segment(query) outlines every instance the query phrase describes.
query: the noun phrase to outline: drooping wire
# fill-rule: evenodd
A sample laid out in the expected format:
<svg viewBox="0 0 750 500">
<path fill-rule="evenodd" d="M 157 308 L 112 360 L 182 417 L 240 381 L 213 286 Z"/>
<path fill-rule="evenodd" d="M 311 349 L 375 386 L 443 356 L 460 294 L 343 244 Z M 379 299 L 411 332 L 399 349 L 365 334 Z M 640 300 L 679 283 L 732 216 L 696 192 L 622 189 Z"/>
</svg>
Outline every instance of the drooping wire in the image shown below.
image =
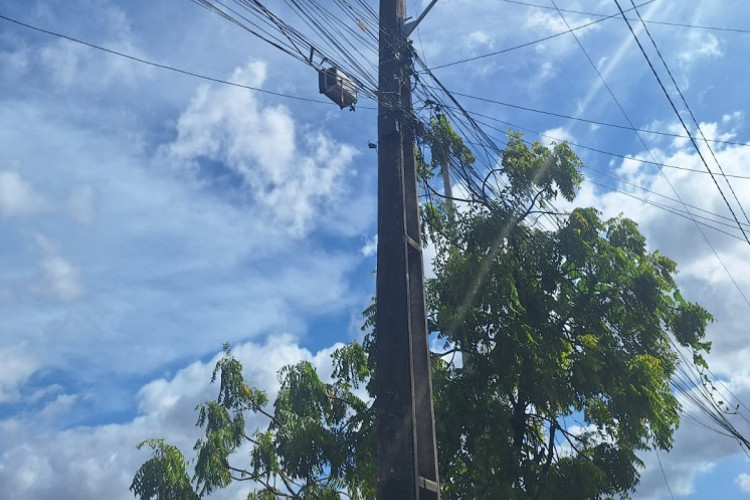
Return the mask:
<svg viewBox="0 0 750 500">
<path fill-rule="evenodd" d="M 305 62 L 305 56 L 299 53 L 298 47 L 291 45 L 286 45 L 282 39 L 269 32 L 265 28 L 217 0 L 189 0 L 194 3 L 205 8 L 210 11 L 215 13 L 235 24 L 249 33 L 259 38 L 279 50 L 302 62 Z"/>
<path fill-rule="evenodd" d="M 435 107 L 441 106 L 440 110 L 450 114 L 458 130 L 460 129 L 467 142 L 470 143 L 469 137 L 479 139 L 481 150 L 487 153 L 487 158 L 490 162 L 494 153 L 496 159 L 502 152 L 497 145 L 498 140 L 494 139 L 481 128 L 481 122 L 472 117 L 470 112 L 463 108 L 443 85 L 439 83 L 438 87 L 442 90 L 445 97 L 456 106 L 452 108 L 446 105 L 445 99 L 443 99 L 430 89 L 425 85 L 420 85 L 418 89 L 422 99 L 423 105 L 432 100 Z M 703 409 L 702 413 L 707 416 L 722 430 L 718 432 L 737 438 L 746 448 L 749 444 L 719 410 L 710 404 L 711 400 L 704 397 L 696 398 L 696 404 Z M 685 375 L 681 378 L 677 377 L 678 383 L 689 384 L 693 387 L 700 387 L 705 390 L 699 383 Z M 688 374 L 690 369 L 695 370 L 694 366 L 684 359 L 684 365 L 689 365 L 688 369 L 681 363 L 679 368 Z M 698 225 L 702 224 L 691 214 L 688 218 Z M 433 190 L 428 190 L 427 197 L 440 194 Z M 682 200 L 676 200 L 682 204 L 686 211 L 690 213 L 685 204 Z M 669 208 L 649 200 L 647 201 L 663 208 Z M 486 168 L 492 168 L 492 163 L 485 163 Z M 733 282 L 733 276 L 726 270 Z M 459 170 L 459 174 L 467 174 Z M 716 425 L 711 427 L 716 430 Z M 435 79 L 434 75 L 428 75 Z M 721 230 L 713 226 L 713 229 Z M 742 290 L 738 288 L 742 295 Z M 670 337 L 669 342 L 673 342 Z"/>
<path fill-rule="evenodd" d="M 736 229 L 737 226 L 731 225 L 702 216 L 691 213 L 687 214 L 683 211 L 633 194 L 615 187 L 586 178 L 585 177 L 584 181 L 601 187 L 609 191 L 612 191 L 654 207 L 679 217 L 684 218 L 693 222 L 699 226 L 705 227 L 740 241 L 744 241 L 742 237 L 711 224 L 697 220 L 697 218 L 701 218 L 709 220 L 715 224 L 726 226 Z"/>
<path fill-rule="evenodd" d="M 676 371 L 671 378 L 671 382 L 685 402 L 690 404 L 694 413 L 699 413 L 708 418 L 708 421 L 702 420 L 699 416 L 683 410 L 685 416 L 690 420 L 717 433 L 734 439 L 739 443 L 742 450 L 750 459 L 750 441 L 727 419 L 727 410 L 731 399 L 722 394 L 710 381 L 706 374 L 701 372 L 675 343 L 671 338 L 669 340 L 680 359 L 676 365 Z M 747 408 L 736 396 L 732 395 L 737 402 L 737 412 L 747 421 L 746 417 L 739 412 L 740 407 Z M 717 394 L 722 400 L 716 401 Z M 728 407 L 723 409 L 722 405 Z"/>
<path fill-rule="evenodd" d="M 304 5 L 296 0 L 290 0 L 286 2 L 312 31 L 318 37 L 317 41 L 280 18 L 257 0 L 190 0 L 221 16 L 314 69 L 321 69 L 322 61 L 329 61 L 330 65 L 339 69 L 355 82 L 362 95 L 377 101 L 377 81 L 374 76 L 373 63 L 370 68 L 365 68 L 367 58 L 362 56 L 361 50 L 365 50 L 371 45 L 369 41 L 356 45 L 346 36 L 342 36 L 342 30 L 349 29 L 342 20 L 316 5 Z M 325 15 L 326 26 L 317 19 Z M 323 57 L 321 62 L 316 62 L 316 56 Z"/>
<path fill-rule="evenodd" d="M 74 37 L 26 23 L 10 17 L 0 14 L 0 19 L 37 32 L 62 39 L 113 55 L 146 65 L 211 82 L 235 87 L 284 98 L 319 104 L 332 105 L 337 105 L 330 101 L 313 99 L 286 93 L 273 91 L 213 77 L 161 63 L 156 62 L 112 49 Z M 359 109 L 376 109 L 372 107 L 360 106 Z"/>
<path fill-rule="evenodd" d="M 685 171 L 708 175 L 708 172 L 702 169 L 696 169 L 688 167 L 673 165 L 623 154 L 611 152 L 590 146 L 567 140 L 568 144 L 577 148 L 583 149 L 611 157 L 614 157 L 645 164 L 659 167 Z M 562 140 L 549 134 L 518 125 L 513 123 L 491 117 L 476 112 L 472 112 L 475 116 L 484 118 L 493 121 L 504 124 L 513 129 L 529 132 L 538 135 L 542 137 L 561 142 Z M 735 174 L 722 174 L 723 177 L 750 180 L 750 176 L 746 176 Z M 478 123 L 482 124 L 491 129 L 500 132 L 506 132 L 503 130 L 489 124 L 484 121 L 477 119 Z"/>
</svg>

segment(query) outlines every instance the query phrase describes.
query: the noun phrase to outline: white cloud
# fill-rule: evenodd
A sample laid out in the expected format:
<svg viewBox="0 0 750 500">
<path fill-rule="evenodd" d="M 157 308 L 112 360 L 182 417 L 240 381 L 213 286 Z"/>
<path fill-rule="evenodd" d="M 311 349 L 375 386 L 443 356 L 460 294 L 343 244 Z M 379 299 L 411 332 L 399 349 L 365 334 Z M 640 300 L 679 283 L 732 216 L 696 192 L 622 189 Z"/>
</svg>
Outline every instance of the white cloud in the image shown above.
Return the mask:
<svg viewBox="0 0 750 500">
<path fill-rule="evenodd" d="M 34 373 L 39 369 L 40 363 L 36 358 L 19 348 L 0 348 L 0 377 L 0 403 L 12 402 L 18 400 L 20 396 L 19 389 L 29 378 Z"/>
<path fill-rule="evenodd" d="M 540 142 L 546 147 L 551 147 L 555 143 L 560 144 L 564 141 L 568 141 L 572 142 L 574 138 L 570 132 L 566 129 L 562 127 L 558 127 L 550 129 L 544 131 L 539 135 L 541 135 Z"/>
<path fill-rule="evenodd" d="M 107 380 L 117 380 L 124 373 L 147 373 L 176 360 L 195 359 L 216 348 L 222 342 L 244 340 L 282 329 L 306 333 L 307 321 L 324 314 L 348 313 L 350 307 L 359 307 L 369 291 L 355 291 L 350 284 L 353 269 L 362 261 L 356 245 L 371 223 L 375 205 L 370 184 L 360 193 L 312 200 L 316 239 L 334 234 L 347 248 L 327 248 L 310 238 L 301 239 L 270 213 L 274 208 L 239 200 L 234 190 L 218 192 L 196 183 L 182 171 L 159 169 L 138 151 L 133 152 L 125 136 L 83 129 L 53 114 L 17 103 L 0 109 L 0 120 L 12 120 L 17 126 L 0 128 L 3 143 L 14 146 L 7 154 L 23 162 L 28 181 L 62 210 L 49 210 L 20 225 L 3 225 L 5 249 L 0 265 L 0 305 L 5 312 L 0 328 L 0 349 L 28 340 L 31 350 L 45 352 L 44 364 L 66 374 L 77 373 L 82 365 L 96 393 Z M 107 396 L 91 413 L 107 413 L 107 404 L 126 404 Z M 326 152 L 307 151 L 295 159 L 317 162 Z M 289 175 L 294 175 L 296 165 L 286 165 Z M 61 392 L 72 392 L 65 381 Z M 50 165 L 65 165 L 71 168 L 46 168 Z M 95 344 L 96 357 L 88 354 Z M 321 170 L 330 166 L 320 160 Z"/>
<path fill-rule="evenodd" d="M 75 394 L 58 394 L 54 400 L 46 404 L 42 410 L 38 414 L 39 417 L 46 420 L 58 418 L 71 410 L 75 404 L 82 396 Z"/>
<path fill-rule="evenodd" d="M 733 439 L 724 435 L 724 430 L 720 428 L 694 403 L 683 394 L 678 396 L 683 408 L 681 425 L 675 434 L 675 447 L 668 452 L 660 452 L 658 456 L 653 452 L 643 453 L 641 457 L 645 465 L 637 498 L 641 500 L 655 500 L 668 492 L 665 477 L 674 495 L 686 496 L 695 492 L 697 479 L 719 469 L 722 464 L 732 458 L 743 457 L 741 445 Z M 750 379 L 747 373 L 738 373 L 725 382 L 717 382 L 713 397 L 715 401 L 725 401 L 732 406 L 739 401 L 746 401 L 750 395 Z M 739 413 L 725 412 L 723 416 L 745 436 L 750 435 L 750 426 L 747 419 L 748 408 L 740 406 Z"/>
<path fill-rule="evenodd" d="M 10 50 L 6 51 L 0 50 L 0 64 L 10 76 L 17 78 L 25 74 L 30 64 L 30 57 L 28 48 L 26 46 L 22 46 L 14 50 Z"/>
<path fill-rule="evenodd" d="M 207 160 L 220 164 L 208 174 L 210 184 L 227 175 L 237 176 L 262 216 L 296 236 L 301 236 L 310 231 L 328 203 L 343 195 L 344 180 L 351 172 L 352 161 L 358 152 L 351 146 L 340 144 L 319 131 L 295 126 L 289 111 L 281 106 L 262 107 L 251 92 L 235 88 L 202 86 L 177 123 L 178 137 L 162 151 L 168 160 L 182 167 L 189 167 L 196 175 L 207 170 L 200 165 Z M 252 86 L 260 86 L 265 78 L 266 70 L 265 63 L 251 62 L 244 68 L 235 70 L 230 80 Z"/>
<path fill-rule="evenodd" d="M 494 44 L 492 38 L 489 34 L 481 30 L 477 30 L 472 32 L 464 37 L 464 45 L 470 50 L 483 47 L 486 48 L 493 48 Z"/>
<path fill-rule="evenodd" d="M 724 52 L 718 39 L 714 34 L 700 33 L 692 31 L 683 49 L 679 54 L 679 60 L 683 63 L 688 64 L 700 59 L 707 58 L 722 57 Z"/>
<path fill-rule="evenodd" d="M 750 474 L 742 473 L 735 477 L 735 483 L 741 491 L 746 493 L 750 493 Z"/>
<path fill-rule="evenodd" d="M 377 234 L 374 237 L 366 241 L 365 245 L 361 248 L 361 252 L 364 257 L 369 257 L 375 255 L 377 250 Z"/>
<path fill-rule="evenodd" d="M 526 27 L 533 29 L 540 29 L 546 32 L 553 33 L 558 33 L 566 31 L 568 29 L 565 22 L 558 13 L 540 9 L 531 9 L 526 18 Z"/>
<path fill-rule="evenodd" d="M 147 450 L 137 451 L 136 445 L 147 438 L 162 437 L 181 448 L 188 458 L 192 455 L 192 446 L 200 431 L 195 425 L 196 418 L 195 405 L 216 396 L 217 386 L 209 384 L 211 373 L 219 355 L 206 362 L 195 362 L 178 371 L 173 377 L 156 379 L 143 386 L 137 397 L 139 415 L 125 423 L 57 430 L 52 420 L 32 422 L 28 419 L 12 419 L 0 421 L 0 483 L 7 498 L 23 498 L 29 500 L 75 499 L 90 500 L 105 498 L 116 500 L 133 500 L 128 488 L 137 467 L 148 458 Z M 282 366 L 304 360 L 310 361 L 325 379 L 331 372 L 330 353 L 336 346 L 323 349 L 314 354 L 300 347 L 291 335 L 277 335 L 263 344 L 249 343 L 236 345 L 232 353 L 244 364 L 244 374 L 248 383 L 268 392 L 272 401 L 278 387 L 276 373 Z M 53 412 L 63 411 L 75 403 L 75 396 L 59 396 L 39 416 L 52 416 Z M 219 492 L 218 498 L 244 499 L 248 493 L 243 488 L 230 487 Z M 250 418 L 249 426 L 266 425 L 260 418 Z M 237 460 L 245 460 L 245 454 L 239 454 Z"/>
<path fill-rule="evenodd" d="M 40 52 L 41 61 L 49 70 L 56 83 L 59 85 L 67 87 L 73 84 L 79 73 L 79 62 L 81 58 L 81 53 L 85 50 L 82 46 L 66 40 L 62 40 L 54 44 L 44 47 Z"/>
<path fill-rule="evenodd" d="M 54 39 L 36 48 L 33 61 L 40 66 L 52 79 L 55 85 L 64 89 L 83 88 L 90 90 L 99 90 L 112 85 L 131 84 L 139 77 L 151 75 L 153 68 L 121 57 L 114 56 L 66 39 Z M 85 22 L 95 26 L 105 26 L 105 29 L 87 37 L 90 42 L 105 48 L 148 60 L 148 56 L 138 49 L 129 18 L 123 10 L 118 6 L 106 1 L 89 3 Z M 67 32 L 73 32 L 80 20 L 71 20 L 66 24 Z M 43 23 L 50 24 L 48 19 Z M 78 30 L 84 29 L 78 25 Z"/>
<path fill-rule="evenodd" d="M 0 215 L 9 216 L 14 216 L 30 214 L 43 209 L 46 205 L 45 201 L 36 191 L 30 182 L 23 177 L 18 172 L 10 170 L 0 171 Z"/>
</svg>

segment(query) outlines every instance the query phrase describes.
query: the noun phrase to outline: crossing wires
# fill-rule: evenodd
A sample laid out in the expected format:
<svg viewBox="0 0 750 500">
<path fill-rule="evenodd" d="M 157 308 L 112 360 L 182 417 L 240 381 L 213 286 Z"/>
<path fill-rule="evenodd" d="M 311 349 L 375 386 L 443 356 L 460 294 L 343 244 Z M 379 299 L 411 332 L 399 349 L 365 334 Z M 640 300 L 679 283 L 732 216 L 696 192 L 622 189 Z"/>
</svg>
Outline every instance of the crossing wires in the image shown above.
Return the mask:
<svg viewBox="0 0 750 500">
<path fill-rule="evenodd" d="M 659 171 L 662 177 L 673 192 L 693 222 L 706 243 L 746 304 L 750 307 L 750 301 L 741 288 L 721 258 L 713 244 L 703 230 L 690 209 L 662 169 L 660 167 Z M 655 156 L 635 126 L 617 97 L 607 83 L 604 77 L 576 34 L 571 32 L 577 44 L 621 113 L 629 125 L 634 131 L 640 142 L 654 162 L 656 163 Z M 708 166 L 689 130 L 680 117 L 686 132 L 695 146 L 702 161 L 720 192 L 729 209 L 732 216 L 746 242 L 750 245 L 750 241 L 744 228 L 736 216 L 719 186 L 713 173 Z M 557 6 L 555 0 L 550 0 L 552 4 L 557 10 L 560 17 L 567 27 L 569 26 L 564 14 Z M 626 16 L 620 6 L 618 0 L 615 0 L 622 16 Z M 676 108 L 670 98 L 673 108 L 676 113 Z M 631 33 L 635 36 L 634 32 L 631 26 Z"/>
<path fill-rule="evenodd" d="M 618 0 L 614 0 L 624 21 L 627 25 L 631 34 L 644 57 L 651 71 L 683 128 L 701 161 L 710 175 L 723 200 L 748 244 L 750 246 L 750 239 L 741 224 L 732 206 L 729 202 L 716 177 L 707 162 L 699 146 L 669 93 L 629 20 Z M 651 36 L 646 25 L 633 2 L 634 8 L 642 24 L 658 54 L 660 59 L 667 71 L 675 88 L 696 126 L 721 173 L 724 172 L 709 143 L 706 139 L 697 121 L 671 71 L 662 56 L 655 41 Z M 729 180 L 724 178 L 734 198 L 748 222 L 750 221 Z"/>
</svg>

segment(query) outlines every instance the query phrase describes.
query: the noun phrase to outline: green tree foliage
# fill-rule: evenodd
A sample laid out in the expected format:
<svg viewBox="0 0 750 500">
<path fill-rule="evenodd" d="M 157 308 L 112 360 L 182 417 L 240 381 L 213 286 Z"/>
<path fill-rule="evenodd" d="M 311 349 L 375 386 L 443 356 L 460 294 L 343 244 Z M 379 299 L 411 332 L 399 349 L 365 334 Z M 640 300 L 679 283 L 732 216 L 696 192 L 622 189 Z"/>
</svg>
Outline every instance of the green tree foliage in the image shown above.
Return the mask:
<svg viewBox="0 0 750 500">
<path fill-rule="evenodd" d="M 374 498 L 373 424 L 371 409 L 352 392 L 370 376 L 365 352 L 361 345 L 354 343 L 337 350 L 333 355 L 334 383 L 323 383 L 309 362 L 284 367 L 279 374 L 280 389 L 271 409 L 266 394 L 247 385 L 242 376 L 242 365 L 232 354 L 228 346 L 214 370 L 211 382 L 219 382 L 217 400 L 199 404 L 197 424 L 206 431 L 194 446 L 195 460 L 187 462 L 178 449 L 159 440 L 144 441 L 139 447 L 148 446 L 154 450 L 153 456 L 137 470 L 130 488 L 137 498 L 158 500 L 199 499 L 236 481 L 250 481 L 257 487 L 248 500 L 265 500 L 283 498 L 339 499 L 343 490 L 351 499 Z M 267 424 L 248 434 L 246 416 L 264 419 Z M 240 448 L 249 444 L 249 453 Z M 193 469 L 192 481 L 188 472 Z"/>
<path fill-rule="evenodd" d="M 437 248 L 436 277 L 428 282 L 428 311 L 431 328 L 444 340 L 447 352 L 433 357 L 433 381 L 441 483 L 444 499 L 595 499 L 628 496 L 638 483 L 639 451 L 670 448 L 679 419 L 679 404 L 669 384 L 679 361 L 677 348 L 692 351 L 695 365 L 705 367 L 703 355 L 711 346 L 703 340 L 710 315 L 699 305 L 685 301 L 675 284 L 676 263 L 650 249 L 634 222 L 622 216 L 606 220 L 593 208 L 581 208 L 558 214 L 551 205 L 559 196 L 571 202 L 581 181 L 581 162 L 564 142 L 548 148 L 538 143 L 528 144 L 517 134 L 511 134 L 502 159 L 502 176 L 506 183 L 495 198 L 482 198 L 455 211 L 439 203 L 424 206 L 426 232 Z M 155 453 L 137 472 L 130 489 L 141 499 L 200 498 L 236 480 L 252 481 L 258 487 L 250 499 L 294 498 L 374 498 L 374 426 L 371 400 L 357 397 L 357 389 L 364 385 L 372 396 L 374 365 L 368 355 L 376 338 L 373 306 L 366 311 L 367 334 L 364 345 L 353 343 L 334 352 L 332 382 L 323 382 L 306 361 L 283 369 L 279 375 L 281 389 L 273 404 L 243 381 L 240 364 L 227 348 L 212 377 L 220 382 L 218 399 L 198 406 L 198 423 L 206 433 L 195 445 L 196 459 L 187 463 L 177 449 L 158 440 L 145 442 Z M 449 361 L 451 352 L 471 353 L 471 365 L 461 368 Z M 530 222 L 544 215 L 555 223 L 552 231 Z M 250 433 L 246 418 L 249 414 L 266 421 Z M 245 444 L 250 453 L 236 453 Z"/>
</svg>

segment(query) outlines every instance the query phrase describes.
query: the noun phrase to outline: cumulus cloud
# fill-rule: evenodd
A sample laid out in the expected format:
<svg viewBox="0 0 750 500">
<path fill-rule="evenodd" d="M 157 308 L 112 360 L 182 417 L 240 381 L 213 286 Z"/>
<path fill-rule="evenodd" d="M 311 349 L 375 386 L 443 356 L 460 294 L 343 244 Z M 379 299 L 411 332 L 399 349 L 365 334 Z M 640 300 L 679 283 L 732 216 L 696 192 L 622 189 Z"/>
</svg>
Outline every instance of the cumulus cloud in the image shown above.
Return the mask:
<svg viewBox="0 0 750 500">
<path fill-rule="evenodd" d="M 667 493 L 667 487 L 676 495 L 687 496 L 695 491 L 696 481 L 702 476 L 714 471 L 723 463 L 735 457 L 744 457 L 742 445 L 732 438 L 709 417 L 704 413 L 702 408 L 684 394 L 677 395 L 682 407 L 682 423 L 675 435 L 675 447 L 668 452 L 649 452 L 641 455 L 645 466 L 638 492 L 638 500 L 654 500 Z M 716 381 L 714 388 L 707 387 L 711 400 L 702 399 L 708 406 L 721 400 L 724 407 L 723 418 L 734 426 L 742 436 L 750 436 L 749 410 L 742 402 L 747 401 L 750 396 L 750 377 L 747 371 L 739 371 L 732 374 L 730 378 L 723 381 Z M 690 392 L 700 398 L 701 393 L 706 394 L 706 387 L 701 390 L 694 389 Z"/>
<path fill-rule="evenodd" d="M 243 89 L 224 87 L 202 86 L 177 122 L 177 139 L 162 150 L 168 160 L 181 167 L 191 169 L 213 186 L 223 178 L 236 178 L 249 195 L 262 216 L 268 218 L 279 226 L 287 228 L 290 234 L 301 236 L 309 231 L 327 203 L 343 194 L 343 181 L 350 172 L 351 163 L 357 153 L 353 147 L 338 143 L 320 131 L 296 126 L 289 112 L 284 106 L 261 106 L 253 94 Z M 230 80 L 255 87 L 262 85 L 266 74 L 265 63 L 251 61 L 246 67 L 236 69 Z"/>
<path fill-rule="evenodd" d="M 366 241 L 363 247 L 360 249 L 361 253 L 364 257 L 368 257 L 372 256 L 376 254 L 377 246 L 377 234 L 374 237 Z"/>
<path fill-rule="evenodd" d="M 79 71 L 79 61 L 82 57 L 81 53 L 85 50 L 82 46 L 66 40 L 62 40 L 54 44 L 44 47 L 40 52 L 41 61 L 49 70 L 58 85 L 69 86 L 75 81 Z"/>
<path fill-rule="evenodd" d="M 20 396 L 19 389 L 40 366 L 38 359 L 19 347 L 11 348 L 0 348 L 0 378 L 0 403 L 12 402 L 18 400 Z"/>
<path fill-rule="evenodd" d="M 53 39 L 37 48 L 32 60 L 49 75 L 57 86 L 69 89 L 74 87 L 92 90 L 101 89 L 113 84 L 132 83 L 139 77 L 149 75 L 153 68 L 123 58 L 113 56 L 65 39 Z M 86 22 L 107 27 L 92 42 L 106 48 L 138 57 L 148 58 L 138 47 L 136 38 L 132 32 L 129 18 L 121 8 L 108 2 L 94 2 L 89 5 Z M 69 30 L 80 20 L 71 20 L 68 24 Z"/>
<path fill-rule="evenodd" d="M 309 319 L 358 307 L 369 292 L 351 290 L 351 273 L 361 260 L 356 248 L 376 203 L 361 208 L 356 195 L 323 199 L 301 195 L 315 210 L 316 237 L 335 234 L 350 252 L 338 247 L 325 248 L 310 238 L 301 239 L 284 224 L 272 212 L 273 207 L 238 199 L 232 192 L 216 192 L 179 171 L 158 168 L 123 137 L 85 129 L 35 107 L 19 104 L 0 108 L 0 119 L 18 125 L 2 128 L 3 143 L 14 147 L 9 153 L 20 160 L 2 168 L 15 173 L 23 161 L 24 182 L 56 208 L 2 226 L 4 251 L 0 266 L 0 305 L 5 312 L 0 328 L 0 348 L 28 342 L 33 352 L 44 352 L 45 368 L 59 371 L 62 394 L 78 389 L 71 380 L 85 379 L 94 396 L 125 374 L 147 374 L 177 360 L 195 359 L 216 348 L 222 342 L 244 340 L 282 329 L 305 333 Z M 108 396 L 89 409 L 89 419 L 125 404 L 123 400 Z M 325 154 L 307 149 L 292 159 L 314 163 Z M 340 169 L 320 160 L 320 170 L 336 173 Z M 125 388 L 116 397 L 127 398 L 132 388 Z M 294 165 L 287 165 L 288 174 L 294 175 Z M 70 168 L 51 168 L 47 165 L 66 165 Z"/>
<path fill-rule="evenodd" d="M 14 77 L 18 77 L 25 74 L 30 64 L 30 52 L 27 46 L 21 45 L 11 50 L 0 50 L 0 65 L 6 69 L 6 74 Z"/>
<path fill-rule="evenodd" d="M 64 498 L 130 500 L 134 497 L 127 489 L 138 466 L 148 458 L 148 452 L 135 449 L 138 443 L 148 438 L 163 437 L 180 448 L 189 458 L 192 447 L 200 432 L 195 426 L 195 405 L 203 401 L 215 398 L 216 386 L 208 383 L 219 354 L 206 362 L 195 362 L 179 370 L 174 376 L 155 379 L 144 385 L 137 395 L 138 415 L 129 422 L 61 430 L 54 427 L 54 421 L 39 421 L 32 425 L 29 419 L 11 419 L 0 421 L 0 482 L 7 497 L 34 500 L 48 500 Z M 278 388 L 276 373 L 282 366 L 305 360 L 311 362 L 325 378 L 331 371 L 330 354 L 336 345 L 313 353 L 300 347 L 293 336 L 282 334 L 269 338 L 264 344 L 248 343 L 236 345 L 232 353 L 244 364 L 244 374 L 249 384 L 268 392 L 272 400 Z M 75 404 L 76 396 L 62 395 L 45 408 L 38 417 L 48 417 Z M 247 494 L 244 488 L 231 487 L 219 493 L 218 498 L 244 499 Z M 265 425 L 261 419 L 252 418 L 248 426 Z M 238 462 L 245 456 L 238 456 Z"/>
<path fill-rule="evenodd" d="M 743 493 L 750 493 L 750 474 L 742 473 L 735 477 L 735 483 Z"/>
<path fill-rule="evenodd" d="M 43 209 L 46 205 L 44 198 L 38 193 L 31 183 L 18 172 L 11 170 L 0 171 L 0 214 L 4 216 L 16 216 L 30 214 Z"/>
<path fill-rule="evenodd" d="M 681 63 L 688 64 L 700 59 L 717 57 L 721 57 L 725 54 L 718 39 L 714 34 L 706 33 L 691 32 L 691 33 L 683 49 L 679 54 L 679 59 Z"/>
<path fill-rule="evenodd" d="M 539 9 L 531 9 L 526 19 L 526 24 L 527 28 L 534 28 L 543 30 L 550 33 L 557 33 L 565 31 L 568 29 L 564 21 L 559 14 L 550 11 Z"/>
<path fill-rule="evenodd" d="M 492 48 L 494 44 L 492 38 L 489 34 L 481 30 L 477 30 L 472 32 L 464 37 L 464 43 L 467 48 L 471 50 L 481 47 L 488 48 Z"/>
</svg>

